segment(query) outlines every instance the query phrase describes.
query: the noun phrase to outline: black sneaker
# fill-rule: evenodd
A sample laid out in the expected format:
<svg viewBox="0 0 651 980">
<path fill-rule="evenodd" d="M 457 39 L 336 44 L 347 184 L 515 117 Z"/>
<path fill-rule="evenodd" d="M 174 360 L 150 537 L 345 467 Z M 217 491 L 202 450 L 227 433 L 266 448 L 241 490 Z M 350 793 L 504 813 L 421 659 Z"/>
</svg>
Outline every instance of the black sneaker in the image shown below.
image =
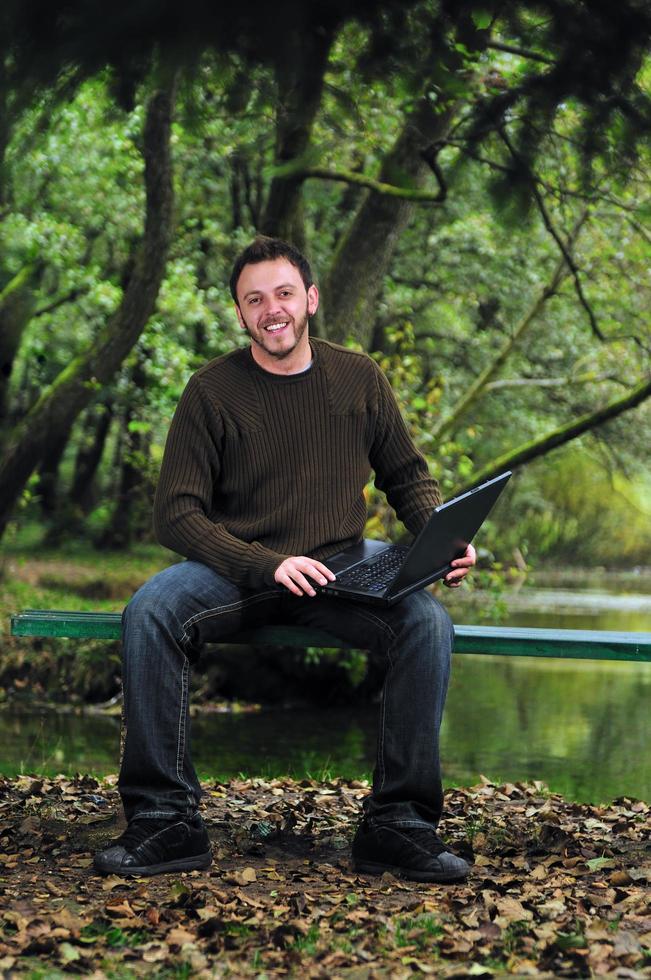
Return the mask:
<svg viewBox="0 0 651 980">
<path fill-rule="evenodd" d="M 145 818 L 132 820 L 123 834 L 102 851 L 97 852 L 94 858 L 94 869 L 101 873 L 122 876 L 147 876 L 167 872 L 176 872 L 208 868 L 212 862 L 209 839 L 201 817 L 197 815 L 191 819 L 173 821 Z"/>
<path fill-rule="evenodd" d="M 398 877 L 425 882 L 453 883 L 461 881 L 469 875 L 470 867 L 465 860 L 449 851 L 432 828 L 424 826 L 406 827 L 383 825 L 372 828 L 364 820 L 357 831 L 352 846 L 353 865 L 357 872 L 380 875 L 387 871 Z"/>
</svg>

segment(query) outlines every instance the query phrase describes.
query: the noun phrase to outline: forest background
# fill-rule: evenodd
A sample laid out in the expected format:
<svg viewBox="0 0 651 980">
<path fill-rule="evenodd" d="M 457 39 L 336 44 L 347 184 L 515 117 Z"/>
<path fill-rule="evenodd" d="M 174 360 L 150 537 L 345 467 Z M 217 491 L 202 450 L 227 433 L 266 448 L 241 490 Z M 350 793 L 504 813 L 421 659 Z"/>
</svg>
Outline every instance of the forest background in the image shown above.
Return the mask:
<svg viewBox="0 0 651 980">
<path fill-rule="evenodd" d="M 171 415 L 191 371 L 245 341 L 226 287 L 233 258 L 257 231 L 292 238 L 312 259 L 323 302 L 313 333 L 369 352 L 383 366 L 446 497 L 510 466 L 515 475 L 481 536 L 481 567 L 471 587 L 495 590 L 510 572 L 550 564 L 628 570 L 651 565 L 650 401 L 651 385 L 649 178 L 651 8 L 646 0 L 249 0 L 238 5 L 212 0 L 3 0 L 0 17 L 0 703 L 30 691 L 64 705 L 119 699 L 117 645 L 7 638 L 9 613 L 28 606 L 119 609 L 146 576 L 175 558 L 151 540 L 151 500 Z M 115 789 L 91 778 L 46 777 L 48 757 L 36 767 L 42 775 L 3 780 L 1 968 L 11 974 L 185 977 L 223 966 L 234 975 L 319 975 L 378 969 L 384 974 L 598 976 L 648 972 L 648 804 L 621 797 L 613 807 L 566 804 L 539 782 L 480 786 L 447 795 L 446 836 L 476 863 L 475 878 L 445 895 L 417 884 L 366 884 L 351 876 L 345 848 L 366 789 L 361 781 L 215 780 L 215 728 L 211 728 L 207 814 L 217 861 L 202 881 L 96 885 L 90 854 L 111 830 Z M 451 740 L 475 753 L 495 736 L 510 765 L 517 740 L 533 751 L 536 776 L 547 751 L 581 784 L 576 746 L 586 746 L 586 769 L 622 778 L 643 769 L 648 756 L 648 688 L 639 675 L 604 673 L 595 682 L 564 672 L 519 676 L 510 669 L 470 673 Z M 359 698 L 366 664 L 350 654 L 345 683 L 310 673 L 312 689 Z M 302 650 L 276 682 L 281 702 L 308 686 L 309 658 Z M 402 531 L 371 485 L 369 532 L 399 538 Z M 51 713 L 28 739 L 19 725 L 2 729 L 5 749 L 19 736 L 31 767 L 42 732 L 56 731 Z M 265 684 L 260 662 L 237 652 L 239 670 Z M 365 737 L 340 725 L 349 761 Z M 256 738 L 250 764 L 258 774 L 267 755 Z M 275 739 L 295 712 L 272 718 Z M 468 692 L 479 700 L 481 723 L 470 715 Z M 328 754 L 340 731 L 328 715 Z M 108 765 L 116 765 L 118 736 L 114 728 Z M 199 693 L 208 701 L 216 690 L 209 677 Z M 541 741 L 521 737 L 527 720 Z"/>
<path fill-rule="evenodd" d="M 651 383 L 649 169 L 651 15 L 643 2 L 585 3 L 371 2 L 229 6 L 117 5 L 109 24 L 98 22 L 91 5 L 30 2 L 6 7 L 0 81 L 0 526 L 6 556 L 52 547 L 117 549 L 124 568 L 136 543 L 151 540 L 151 500 L 169 421 L 191 371 L 245 341 L 226 286 L 233 257 L 256 232 L 286 236 L 308 251 L 323 301 L 312 333 L 368 351 L 388 373 L 416 439 L 447 497 L 509 467 L 517 471 L 505 501 L 482 536 L 484 567 L 553 563 L 629 568 L 651 564 L 651 479 L 648 474 Z M 393 516 L 369 486 L 370 533 L 401 537 Z"/>
</svg>

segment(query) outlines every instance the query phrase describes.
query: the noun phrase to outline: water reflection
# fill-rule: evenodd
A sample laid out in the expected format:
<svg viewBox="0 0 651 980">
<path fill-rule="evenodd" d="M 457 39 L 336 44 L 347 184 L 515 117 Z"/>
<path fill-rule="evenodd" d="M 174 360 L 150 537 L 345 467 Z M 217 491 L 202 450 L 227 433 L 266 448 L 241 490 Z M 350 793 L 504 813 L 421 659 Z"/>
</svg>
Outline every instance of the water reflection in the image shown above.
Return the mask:
<svg viewBox="0 0 651 980">
<path fill-rule="evenodd" d="M 482 775 L 498 780 L 540 779 L 569 798 L 596 803 L 626 794 L 651 801 L 651 764 L 649 760 L 649 697 L 651 693 L 651 663 L 645 664 L 458 655 L 455 662 L 441 742 L 444 771 L 448 783 L 471 785 Z M 239 773 L 268 775 L 323 776 L 326 772 L 351 778 L 369 775 L 374 762 L 377 706 L 344 709 L 294 709 L 255 713 L 203 715 L 193 719 L 194 756 L 198 771 L 205 777 L 228 777 Z M 6 708 L 0 712 L 0 734 L 4 749 L 0 771 L 5 773 L 116 772 L 119 751 L 119 718 L 87 713 L 84 717 L 50 711 L 24 713 Z M 636 592 L 614 579 L 593 582 L 582 591 L 573 580 L 565 581 L 560 575 L 549 589 L 524 589 L 507 594 L 508 625 L 517 626 L 651 631 L 651 600 L 640 581 Z M 478 623 L 489 618 L 489 610 L 469 606 L 457 592 L 452 610 L 456 622 Z"/>
<path fill-rule="evenodd" d="M 651 596 L 638 594 L 616 594 L 600 592 L 554 588 L 550 589 L 529 589 L 509 594 L 506 599 L 508 611 L 508 625 L 568 629 L 612 630 L 630 632 L 651 632 Z"/>
<path fill-rule="evenodd" d="M 509 626 L 540 628 L 609 630 L 627 632 L 651 632 L 651 594 L 627 589 L 614 575 L 612 581 L 603 580 L 601 589 L 592 588 L 568 587 L 564 584 L 546 588 L 530 587 L 508 590 L 499 598 L 500 623 Z M 495 601 L 488 593 L 466 591 L 443 597 L 455 621 L 459 623 L 489 623 L 494 621 Z M 647 585 L 651 593 L 651 578 Z M 644 583 L 639 583 L 639 588 L 644 588 Z"/>
<path fill-rule="evenodd" d="M 469 786 L 482 774 L 498 780 L 540 779 L 568 797 L 585 801 L 606 801 L 623 794 L 651 800 L 651 769 L 648 749 L 651 664 L 558 661 L 459 655 L 455 662 L 441 744 L 446 781 Z M 193 719 L 192 737 L 197 768 L 205 776 L 246 774 L 320 776 L 327 772 L 348 777 L 369 775 L 374 761 L 377 706 L 350 709 L 296 709 L 255 713 L 203 715 Z M 91 771 L 107 774 L 116 770 L 119 747 L 119 719 L 93 715 L 26 714 L 5 710 L 0 715 L 4 749 L 3 771 Z"/>
</svg>

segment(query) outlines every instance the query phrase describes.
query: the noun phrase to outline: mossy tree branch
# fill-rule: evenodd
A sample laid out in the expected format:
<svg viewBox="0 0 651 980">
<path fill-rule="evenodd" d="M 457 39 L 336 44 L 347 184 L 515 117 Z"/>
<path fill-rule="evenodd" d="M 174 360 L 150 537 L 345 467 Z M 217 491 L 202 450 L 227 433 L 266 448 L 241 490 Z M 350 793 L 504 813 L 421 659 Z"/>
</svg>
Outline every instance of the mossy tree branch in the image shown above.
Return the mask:
<svg viewBox="0 0 651 980">
<path fill-rule="evenodd" d="M 320 167 L 297 168 L 295 175 L 304 179 L 312 178 L 345 183 L 359 186 L 369 189 L 375 193 L 419 203 L 443 203 L 445 199 L 447 190 L 444 184 L 439 183 L 439 190 L 435 193 L 408 186 L 401 187 L 375 179 L 365 174 L 344 169 L 334 171 Z"/>
<path fill-rule="evenodd" d="M 651 396 L 651 376 L 648 376 L 625 395 L 608 402 L 605 406 L 584 414 L 576 419 L 554 429 L 543 436 L 532 440 L 517 447 L 492 460 L 474 473 L 471 480 L 456 489 L 460 494 L 508 469 L 514 469 L 532 461 L 569 442 L 638 406 Z"/>
<path fill-rule="evenodd" d="M 33 287 L 42 270 L 42 265 L 38 260 L 26 264 L 14 275 L 0 292 L 0 441 L 4 442 L 4 430 L 8 421 L 8 392 L 15 359 L 20 346 L 23 335 L 33 313 L 34 298 Z"/>
<path fill-rule="evenodd" d="M 600 383 L 608 381 L 623 383 L 620 378 L 610 372 L 597 373 L 592 370 L 581 374 L 546 378 L 534 377 L 501 379 L 488 383 L 485 388 L 485 392 L 511 388 L 540 387 L 545 388 L 562 387 Z"/>
</svg>

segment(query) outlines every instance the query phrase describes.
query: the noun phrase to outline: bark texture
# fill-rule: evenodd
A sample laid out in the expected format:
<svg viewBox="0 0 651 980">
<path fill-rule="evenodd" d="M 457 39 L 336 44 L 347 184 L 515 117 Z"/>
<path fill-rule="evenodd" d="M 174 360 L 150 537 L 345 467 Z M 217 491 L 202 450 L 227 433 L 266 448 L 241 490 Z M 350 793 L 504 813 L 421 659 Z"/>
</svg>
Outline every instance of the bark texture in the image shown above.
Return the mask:
<svg viewBox="0 0 651 980">
<path fill-rule="evenodd" d="M 365 348 L 369 348 L 377 307 L 377 299 L 400 237 L 410 219 L 416 204 L 413 200 L 369 192 L 337 248 L 326 281 L 322 284 L 323 312 L 328 339 L 340 343 L 351 335 Z M 436 113 L 427 99 L 422 99 L 409 117 L 384 163 L 378 179 L 380 183 L 419 189 L 433 172 L 422 154 L 444 136 L 448 129 L 454 110 L 452 105 Z"/>
<path fill-rule="evenodd" d="M 324 79 L 334 31 L 326 26 L 318 30 L 311 29 L 301 32 L 295 28 L 289 31 L 276 64 L 276 75 L 278 90 L 275 157 L 277 165 L 281 166 L 303 158 L 309 146 L 313 124 L 320 106 Z M 302 206 L 302 187 L 305 177 L 293 174 L 288 176 L 278 175 L 272 179 L 262 221 L 262 233 L 288 239 L 305 252 L 306 246 Z"/>
<path fill-rule="evenodd" d="M 55 438 L 50 442 L 41 462 L 38 477 L 34 493 L 39 499 L 40 511 L 45 520 L 51 519 L 56 514 L 60 500 L 60 485 L 59 474 L 60 466 L 70 435 L 70 429 L 57 433 Z"/>
<path fill-rule="evenodd" d="M 76 456 L 74 472 L 70 493 L 71 504 L 83 514 L 88 514 L 94 506 L 94 488 L 95 478 L 101 461 L 113 416 L 111 396 L 103 398 L 101 402 L 92 409 L 86 420 L 84 429 Z"/>
<path fill-rule="evenodd" d="M 138 423 L 143 419 L 143 394 L 147 382 L 144 353 L 139 349 L 132 373 L 128 399 L 124 411 L 119 445 L 120 455 L 120 473 L 113 512 L 109 524 L 100 539 L 101 547 L 117 549 L 127 548 L 151 529 L 151 514 L 153 505 L 154 489 L 149 471 L 149 460 L 151 437 L 150 432 L 142 432 L 137 425 L 132 427 L 131 422 Z"/>
<path fill-rule="evenodd" d="M 3 440 L 9 420 L 9 386 L 15 358 L 19 348 L 23 334 L 31 318 L 34 307 L 33 284 L 39 271 L 35 264 L 30 264 L 15 275 L 0 293 L 0 445 Z"/>
</svg>

